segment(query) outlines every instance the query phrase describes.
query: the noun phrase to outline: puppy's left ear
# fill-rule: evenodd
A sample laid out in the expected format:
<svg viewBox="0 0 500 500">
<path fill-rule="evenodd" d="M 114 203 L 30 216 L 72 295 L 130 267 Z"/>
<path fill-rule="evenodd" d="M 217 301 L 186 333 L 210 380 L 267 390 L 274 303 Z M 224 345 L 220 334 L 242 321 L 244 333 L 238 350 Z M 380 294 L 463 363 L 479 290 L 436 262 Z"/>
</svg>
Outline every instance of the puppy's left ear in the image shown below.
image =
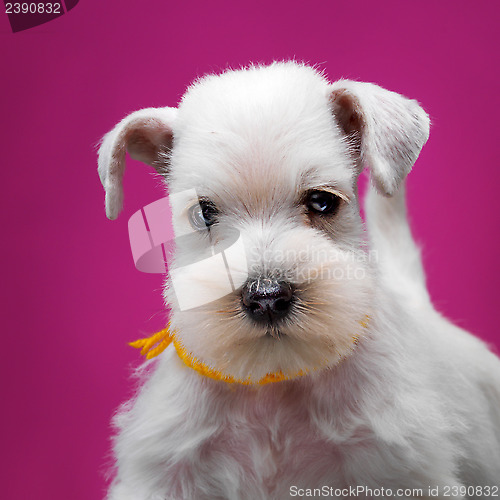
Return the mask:
<svg viewBox="0 0 500 500">
<path fill-rule="evenodd" d="M 109 219 L 116 219 L 122 209 L 123 203 L 123 185 L 122 181 L 125 168 L 125 152 L 128 151 L 131 157 L 154 167 L 157 171 L 161 172 L 159 157 L 159 152 L 171 149 L 173 138 L 173 124 L 175 120 L 177 108 L 148 108 L 132 113 L 121 121 L 109 132 L 105 135 L 98 153 L 98 172 L 106 193 L 106 214 Z"/>
<path fill-rule="evenodd" d="M 350 139 L 355 153 L 362 167 L 366 166 L 370 168 L 373 181 L 379 192 L 389 196 L 393 194 L 410 171 L 429 135 L 430 120 L 428 116 L 416 100 L 411 100 L 373 84 L 345 80 L 341 80 L 330 86 L 330 100 L 334 115 L 340 128 Z"/>
</svg>

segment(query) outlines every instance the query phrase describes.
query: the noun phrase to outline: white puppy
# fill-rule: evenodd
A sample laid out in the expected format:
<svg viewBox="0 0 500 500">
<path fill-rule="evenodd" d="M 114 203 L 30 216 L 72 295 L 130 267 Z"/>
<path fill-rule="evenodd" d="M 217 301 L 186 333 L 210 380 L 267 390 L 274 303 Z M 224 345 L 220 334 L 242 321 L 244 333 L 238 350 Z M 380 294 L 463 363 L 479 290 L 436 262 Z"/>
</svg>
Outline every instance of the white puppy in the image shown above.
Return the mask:
<svg viewBox="0 0 500 500">
<path fill-rule="evenodd" d="M 115 219 L 122 208 L 122 181 L 126 149 L 132 157 L 154 166 L 164 177 L 171 194 L 174 225 L 177 236 L 204 226 L 190 241 L 178 241 L 165 291 L 175 341 L 147 367 L 152 368 L 137 396 L 120 410 L 115 420 L 118 431 L 115 441 L 116 473 L 108 498 L 115 500 L 205 499 L 254 500 L 316 496 L 403 497 L 432 496 L 475 497 L 500 495 L 500 362 L 479 340 L 448 322 L 431 306 L 419 255 L 407 223 L 403 184 L 429 134 L 429 119 L 418 103 L 371 84 L 343 80 L 332 84 L 311 67 L 291 62 L 249 68 L 200 79 L 187 92 L 178 108 L 143 109 L 125 118 L 104 139 L 99 152 L 99 173 L 106 191 L 107 217 Z M 223 245 L 236 230 L 245 251 L 231 257 L 232 291 L 212 301 L 210 291 L 222 291 L 226 278 L 199 258 L 210 245 Z M 360 217 L 356 184 L 362 168 L 369 167 L 372 183 L 366 202 L 367 232 Z M 197 307 L 181 307 L 182 299 L 189 299 Z M 196 272 L 187 263 L 198 261 Z"/>
</svg>

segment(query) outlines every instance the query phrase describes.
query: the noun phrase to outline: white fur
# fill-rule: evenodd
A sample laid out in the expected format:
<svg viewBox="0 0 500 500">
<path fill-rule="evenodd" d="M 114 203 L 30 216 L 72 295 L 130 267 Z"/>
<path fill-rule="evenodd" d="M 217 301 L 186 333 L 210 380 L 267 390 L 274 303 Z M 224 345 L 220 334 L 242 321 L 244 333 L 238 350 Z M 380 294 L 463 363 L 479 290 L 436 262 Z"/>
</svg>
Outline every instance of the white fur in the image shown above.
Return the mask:
<svg viewBox="0 0 500 500">
<path fill-rule="evenodd" d="M 286 336 L 280 340 L 262 336 L 262 329 L 251 322 L 240 309 L 238 293 L 188 312 L 177 309 L 172 284 L 166 283 L 165 296 L 172 309 L 172 324 L 183 344 L 201 360 L 232 376 L 255 379 L 279 369 L 290 375 L 300 368 L 312 369 L 309 375 L 292 380 L 258 387 L 232 385 L 206 378 L 184 365 L 171 345 L 157 360 L 144 365 L 144 382 L 136 397 L 120 410 L 114 422 L 118 432 L 115 440 L 116 474 L 108 496 L 110 500 L 210 499 L 249 500 L 290 498 L 290 487 L 307 488 L 362 486 L 369 488 L 423 488 L 425 497 L 429 487 L 457 486 L 498 485 L 500 481 L 500 362 L 479 340 L 448 322 L 434 310 L 427 293 L 420 257 L 407 224 L 403 182 L 428 137 L 429 121 L 419 104 L 371 84 L 343 81 L 331 85 L 312 68 L 294 63 L 276 63 L 267 67 L 252 67 L 202 79 L 189 88 L 178 109 L 166 108 L 152 129 L 165 143 L 150 138 L 152 127 L 139 126 L 143 156 L 149 160 L 165 146 L 169 153 L 162 156 L 171 193 L 195 189 L 198 196 L 207 196 L 221 208 L 220 219 L 211 236 L 220 243 L 226 238 L 225 228 L 236 228 L 244 238 L 250 273 L 265 276 L 282 273 L 301 290 L 303 302 L 283 327 Z M 120 132 L 132 122 L 127 118 L 103 140 L 98 168 L 108 194 L 108 216 L 115 217 L 121 207 L 121 183 L 125 147 L 134 150 L 127 135 Z M 320 187 L 335 189 L 345 200 L 332 224 L 326 228 L 308 220 L 299 203 L 301 192 Z M 363 165 L 369 166 L 377 189 L 389 198 L 370 190 L 366 204 L 368 236 L 359 216 L 356 182 Z M 186 208 L 197 200 L 180 199 L 172 206 L 177 235 L 187 223 Z M 197 246 L 178 248 L 172 264 L 192 260 L 208 243 L 202 239 Z M 204 287 L 219 287 L 218 276 L 193 277 L 193 294 L 203 294 Z M 293 258 L 286 250 L 328 249 L 328 256 Z M 158 111 L 142 110 L 141 118 L 157 117 Z M 354 281 L 346 276 L 353 268 L 361 273 Z M 327 272 L 341 269 L 341 277 L 332 278 Z M 367 314 L 370 318 L 366 330 L 359 323 Z M 352 335 L 360 335 L 359 345 L 352 346 Z M 244 262 L 238 272 L 246 272 Z"/>
</svg>

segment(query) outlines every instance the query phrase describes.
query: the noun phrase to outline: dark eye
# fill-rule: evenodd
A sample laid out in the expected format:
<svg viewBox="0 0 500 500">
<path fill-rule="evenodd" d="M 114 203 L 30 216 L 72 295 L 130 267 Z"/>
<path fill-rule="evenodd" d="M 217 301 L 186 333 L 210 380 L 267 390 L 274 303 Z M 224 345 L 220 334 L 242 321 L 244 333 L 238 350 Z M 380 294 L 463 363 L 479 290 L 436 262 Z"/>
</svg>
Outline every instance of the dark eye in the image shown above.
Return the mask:
<svg viewBox="0 0 500 500">
<path fill-rule="evenodd" d="M 190 208 L 189 211 L 188 216 L 191 223 L 194 228 L 199 230 L 204 229 L 213 225 L 216 221 L 216 217 L 218 213 L 217 209 L 214 204 L 209 201 L 201 200 L 200 199 L 199 203 Z"/>
<path fill-rule="evenodd" d="M 306 197 L 305 204 L 309 211 L 318 214 L 323 215 L 327 215 L 334 214 L 337 210 L 339 206 L 341 201 L 340 197 L 332 193 L 327 191 L 317 190 L 313 190 L 308 193 Z"/>
</svg>

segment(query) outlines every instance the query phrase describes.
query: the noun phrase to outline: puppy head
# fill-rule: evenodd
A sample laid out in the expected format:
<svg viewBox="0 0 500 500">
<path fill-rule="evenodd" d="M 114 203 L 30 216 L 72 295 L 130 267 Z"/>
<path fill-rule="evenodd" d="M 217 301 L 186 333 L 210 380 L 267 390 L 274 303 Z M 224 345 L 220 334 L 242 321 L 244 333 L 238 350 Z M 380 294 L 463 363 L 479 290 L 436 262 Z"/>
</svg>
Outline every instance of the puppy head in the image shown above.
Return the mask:
<svg viewBox="0 0 500 500">
<path fill-rule="evenodd" d="M 165 297 L 172 310 L 172 323 L 179 341 L 196 358 L 228 376 L 256 382 L 269 373 L 281 372 L 289 377 L 321 367 L 333 366 L 350 353 L 363 331 L 363 324 L 371 312 L 371 305 L 376 286 L 363 237 L 363 228 L 359 215 L 356 182 L 364 164 L 370 168 L 374 183 L 382 194 L 391 195 L 410 170 L 428 136 L 429 119 L 417 103 L 371 84 L 343 81 L 331 85 L 312 68 L 294 63 L 277 63 L 267 67 L 255 67 L 200 79 L 187 91 L 178 109 L 145 110 L 124 120 L 105 138 L 100 151 L 99 171 L 107 192 L 107 216 L 115 217 L 121 207 L 121 181 L 125 149 L 165 172 L 170 194 L 176 234 L 194 233 L 188 240 L 179 238 L 169 266 L 173 271 L 165 286 Z M 225 270 L 206 257 L 208 251 L 216 255 L 225 249 Z M 181 307 L 185 297 L 196 307 Z"/>
</svg>

